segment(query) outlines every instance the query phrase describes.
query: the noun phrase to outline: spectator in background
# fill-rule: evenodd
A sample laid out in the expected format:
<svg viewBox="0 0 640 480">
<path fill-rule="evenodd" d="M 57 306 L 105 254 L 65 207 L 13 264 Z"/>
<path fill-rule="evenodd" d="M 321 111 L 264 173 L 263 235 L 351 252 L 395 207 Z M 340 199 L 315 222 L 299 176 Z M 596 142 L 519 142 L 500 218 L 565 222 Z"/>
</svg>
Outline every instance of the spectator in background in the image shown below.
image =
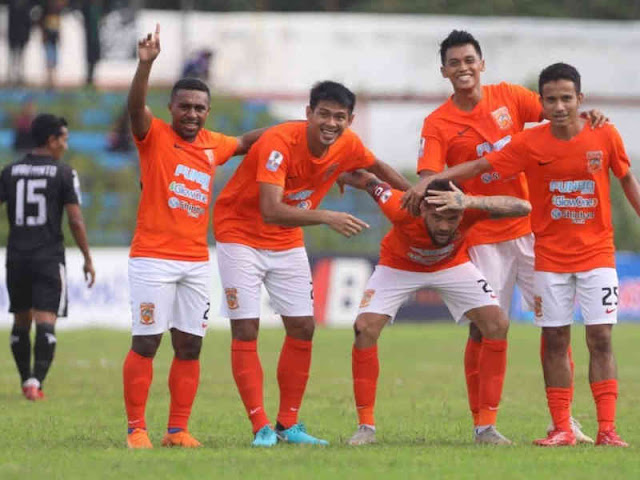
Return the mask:
<svg viewBox="0 0 640 480">
<path fill-rule="evenodd" d="M 206 82 L 209 78 L 211 65 L 214 57 L 214 51 L 207 49 L 203 49 L 196 52 L 186 61 L 182 71 L 182 77 L 198 78 Z"/>
<path fill-rule="evenodd" d="M 35 147 L 34 141 L 31 132 L 31 124 L 35 117 L 36 113 L 36 106 L 35 101 L 32 96 L 27 96 L 22 103 L 21 109 L 13 121 L 14 133 L 13 149 L 16 153 L 21 154 L 25 153 Z"/>
<path fill-rule="evenodd" d="M 61 19 L 62 10 L 67 6 L 68 0 L 44 0 L 42 14 L 40 18 L 40 25 L 42 29 L 42 35 L 46 59 L 47 78 L 46 85 L 48 89 L 53 89 L 55 82 L 56 70 L 58 62 L 58 45 L 60 37 Z"/>
<path fill-rule="evenodd" d="M 15 85 L 22 85 L 24 82 L 24 73 L 23 54 L 24 48 L 29 39 L 31 27 L 31 22 L 30 11 L 32 6 L 30 0 L 9 0 L 8 23 L 8 33 L 10 53 L 9 56 L 8 83 Z"/>
<path fill-rule="evenodd" d="M 93 86 L 94 82 L 94 73 L 95 67 L 101 56 L 99 29 L 99 24 L 103 11 L 103 0 L 83 0 L 82 5 L 82 10 L 85 32 L 85 40 L 86 49 L 85 49 L 87 65 L 86 76 L 86 86 Z"/>
</svg>

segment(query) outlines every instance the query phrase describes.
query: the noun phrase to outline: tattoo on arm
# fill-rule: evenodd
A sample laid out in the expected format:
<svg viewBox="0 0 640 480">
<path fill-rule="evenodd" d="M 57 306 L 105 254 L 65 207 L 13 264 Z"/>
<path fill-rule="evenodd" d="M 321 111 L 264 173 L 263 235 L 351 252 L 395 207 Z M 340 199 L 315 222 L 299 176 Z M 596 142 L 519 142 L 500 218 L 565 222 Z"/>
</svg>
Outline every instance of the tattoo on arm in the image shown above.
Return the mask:
<svg viewBox="0 0 640 480">
<path fill-rule="evenodd" d="M 515 197 L 507 196 L 475 196 L 467 198 L 471 199 L 467 208 L 471 208 L 488 211 L 492 218 L 515 217 L 525 216 L 531 212 L 531 206 L 529 202 Z"/>
</svg>

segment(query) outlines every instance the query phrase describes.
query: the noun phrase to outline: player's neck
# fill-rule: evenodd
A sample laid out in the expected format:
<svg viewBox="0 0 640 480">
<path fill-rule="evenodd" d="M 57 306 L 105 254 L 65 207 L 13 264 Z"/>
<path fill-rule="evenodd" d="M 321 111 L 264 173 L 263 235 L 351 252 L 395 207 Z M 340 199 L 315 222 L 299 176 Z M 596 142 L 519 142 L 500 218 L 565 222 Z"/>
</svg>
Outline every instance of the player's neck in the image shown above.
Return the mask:
<svg viewBox="0 0 640 480">
<path fill-rule="evenodd" d="M 321 158 L 325 155 L 329 148 L 329 146 L 324 144 L 316 139 L 310 133 L 308 127 L 306 131 L 307 145 L 308 149 L 313 156 L 317 158 Z"/>
<path fill-rule="evenodd" d="M 561 125 L 557 126 L 551 123 L 551 132 L 554 137 L 561 140 L 570 140 L 581 132 L 584 127 L 586 120 L 578 116 L 575 121 L 567 125 Z"/>
<path fill-rule="evenodd" d="M 454 105 L 461 110 L 465 111 L 469 111 L 473 110 L 478 103 L 482 100 L 482 88 L 481 84 L 477 84 L 476 86 L 471 89 L 459 90 L 454 91 L 452 98 Z"/>
<path fill-rule="evenodd" d="M 44 147 L 37 147 L 33 149 L 32 149 L 31 153 L 34 155 L 41 156 L 46 156 L 51 157 L 55 159 L 54 155 L 52 153 L 48 148 Z"/>
</svg>

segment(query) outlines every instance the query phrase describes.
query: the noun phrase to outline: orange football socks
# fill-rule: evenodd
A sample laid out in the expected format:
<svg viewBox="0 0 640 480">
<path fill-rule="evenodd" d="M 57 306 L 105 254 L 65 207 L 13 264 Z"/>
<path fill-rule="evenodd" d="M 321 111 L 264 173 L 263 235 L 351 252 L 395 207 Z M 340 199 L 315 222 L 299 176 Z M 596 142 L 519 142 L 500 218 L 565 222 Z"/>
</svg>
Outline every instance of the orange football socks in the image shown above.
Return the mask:
<svg viewBox="0 0 640 480">
<path fill-rule="evenodd" d="M 479 403 L 478 426 L 495 425 L 502 392 L 504 379 L 506 370 L 507 348 L 507 340 L 500 340 L 483 338 L 481 348 L 478 365 Z"/>
<path fill-rule="evenodd" d="M 298 419 L 298 412 L 300 408 L 309 376 L 312 352 L 312 341 L 297 339 L 286 335 L 280 355 L 277 370 L 277 377 L 280 390 L 280 404 L 277 419 L 278 424 L 286 429 L 296 424 Z"/>
<path fill-rule="evenodd" d="M 240 395 L 252 425 L 254 434 L 264 426 L 270 423 L 264 410 L 263 393 L 263 372 L 257 350 L 257 341 L 242 341 L 233 339 L 231 346 L 231 356 L 232 372 Z"/>
<path fill-rule="evenodd" d="M 474 341 L 472 338 L 468 338 L 465 350 L 464 361 L 465 376 L 467 387 L 468 401 L 474 422 L 474 426 L 478 426 L 479 404 L 478 364 L 482 343 Z"/>
<path fill-rule="evenodd" d="M 199 383 L 200 369 L 200 364 L 199 360 L 184 360 L 174 357 L 171 367 L 168 381 L 171 398 L 168 425 L 169 431 L 176 430 L 186 430 L 192 407 L 197 391 Z"/>
<path fill-rule="evenodd" d="M 131 430 L 137 428 L 146 429 L 145 414 L 145 410 L 149 389 L 152 381 L 153 371 L 152 358 L 142 356 L 130 349 L 123 366 L 123 375 L 124 397 L 128 421 L 128 428 Z"/>
<path fill-rule="evenodd" d="M 570 416 L 571 395 L 572 396 L 571 388 L 559 387 L 546 387 L 546 393 L 549 411 L 556 430 L 564 431 L 568 432 L 571 431 Z"/>
<path fill-rule="evenodd" d="M 379 362 L 377 345 L 363 349 L 357 349 L 354 344 L 352 351 L 352 366 L 353 384 L 356 407 L 360 425 L 375 425 L 374 410 L 377 384 L 379 373 Z"/>
<path fill-rule="evenodd" d="M 591 383 L 591 388 L 596 406 L 598 425 L 599 423 L 599 431 L 608 431 L 615 428 L 616 404 L 618 393 L 618 383 L 616 379 L 610 379 Z"/>
</svg>

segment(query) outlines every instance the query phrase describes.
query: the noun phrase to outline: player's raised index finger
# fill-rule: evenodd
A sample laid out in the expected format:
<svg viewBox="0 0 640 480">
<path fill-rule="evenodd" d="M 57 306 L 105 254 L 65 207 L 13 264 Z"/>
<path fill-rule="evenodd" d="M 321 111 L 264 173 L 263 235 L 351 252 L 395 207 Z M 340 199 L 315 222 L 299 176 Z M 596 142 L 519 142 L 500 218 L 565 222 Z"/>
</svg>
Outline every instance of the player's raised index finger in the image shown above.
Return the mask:
<svg viewBox="0 0 640 480">
<path fill-rule="evenodd" d="M 160 31 L 160 25 L 161 24 L 157 23 L 156 24 L 154 35 L 157 39 L 159 37 Z"/>
</svg>

